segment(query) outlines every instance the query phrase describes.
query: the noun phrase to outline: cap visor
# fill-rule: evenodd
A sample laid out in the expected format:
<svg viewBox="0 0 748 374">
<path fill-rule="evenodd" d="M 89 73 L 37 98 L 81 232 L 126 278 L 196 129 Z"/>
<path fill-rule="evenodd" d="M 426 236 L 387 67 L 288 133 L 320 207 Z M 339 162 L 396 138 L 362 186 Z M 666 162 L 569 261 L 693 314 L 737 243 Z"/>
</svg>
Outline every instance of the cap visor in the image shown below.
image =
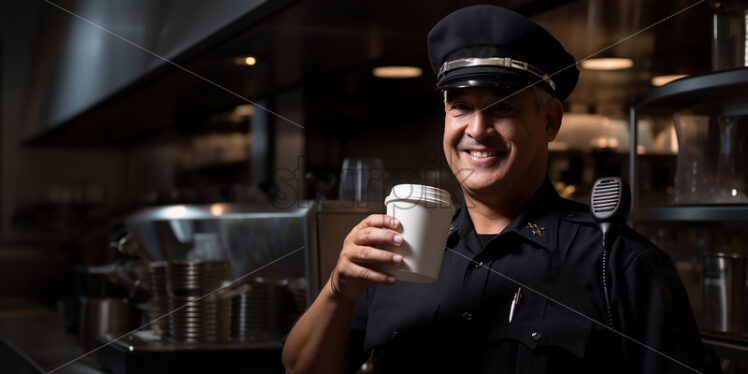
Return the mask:
<svg viewBox="0 0 748 374">
<path fill-rule="evenodd" d="M 483 87 L 507 89 L 512 89 L 516 90 L 528 87 L 538 83 L 545 89 L 553 92 L 547 84 L 533 75 L 525 72 L 501 67 L 488 66 L 478 66 L 459 69 L 445 73 L 437 83 L 437 88 L 442 90 L 449 89 L 476 87 Z"/>
</svg>

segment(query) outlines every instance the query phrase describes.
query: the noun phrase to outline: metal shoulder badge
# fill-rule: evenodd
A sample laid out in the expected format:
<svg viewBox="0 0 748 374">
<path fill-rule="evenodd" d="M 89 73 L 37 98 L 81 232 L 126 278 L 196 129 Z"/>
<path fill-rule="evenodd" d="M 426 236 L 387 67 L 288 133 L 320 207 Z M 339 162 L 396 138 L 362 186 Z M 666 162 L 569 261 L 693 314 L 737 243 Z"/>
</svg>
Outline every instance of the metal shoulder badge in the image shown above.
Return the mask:
<svg viewBox="0 0 748 374">
<path fill-rule="evenodd" d="M 529 230 L 531 230 L 532 235 L 541 237 L 543 236 L 543 232 L 546 228 L 541 227 L 534 223 L 528 222 L 527 226 L 525 228 Z"/>
</svg>

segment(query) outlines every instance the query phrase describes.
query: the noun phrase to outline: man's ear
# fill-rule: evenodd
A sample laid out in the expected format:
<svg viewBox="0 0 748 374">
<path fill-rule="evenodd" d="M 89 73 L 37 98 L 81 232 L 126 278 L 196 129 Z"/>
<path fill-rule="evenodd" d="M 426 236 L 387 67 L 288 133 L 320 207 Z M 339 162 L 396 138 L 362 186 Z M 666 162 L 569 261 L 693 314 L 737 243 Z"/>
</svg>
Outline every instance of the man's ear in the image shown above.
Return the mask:
<svg viewBox="0 0 748 374">
<path fill-rule="evenodd" d="M 545 113 L 546 117 L 546 138 L 547 142 L 553 141 L 557 135 L 560 129 L 563 115 L 563 105 L 559 99 L 553 96 L 546 105 L 546 109 Z"/>
</svg>

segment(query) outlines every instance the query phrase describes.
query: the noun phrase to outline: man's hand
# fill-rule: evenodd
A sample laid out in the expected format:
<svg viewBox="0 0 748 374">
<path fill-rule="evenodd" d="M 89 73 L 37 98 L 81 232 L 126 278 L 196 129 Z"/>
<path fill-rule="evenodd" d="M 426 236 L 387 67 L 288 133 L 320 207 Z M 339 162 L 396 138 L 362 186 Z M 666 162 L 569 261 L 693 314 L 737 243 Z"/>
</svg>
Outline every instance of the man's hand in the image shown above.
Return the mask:
<svg viewBox="0 0 748 374">
<path fill-rule="evenodd" d="M 392 276 L 379 271 L 380 265 L 401 265 L 403 260 L 401 256 L 388 251 L 375 248 L 376 245 L 395 246 L 400 246 L 403 241 L 400 222 L 393 217 L 379 214 L 369 216 L 353 228 L 344 241 L 343 246 L 336 267 L 333 271 L 330 279 L 330 283 L 334 295 L 341 301 L 354 302 L 371 284 L 394 284 L 396 279 Z"/>
</svg>

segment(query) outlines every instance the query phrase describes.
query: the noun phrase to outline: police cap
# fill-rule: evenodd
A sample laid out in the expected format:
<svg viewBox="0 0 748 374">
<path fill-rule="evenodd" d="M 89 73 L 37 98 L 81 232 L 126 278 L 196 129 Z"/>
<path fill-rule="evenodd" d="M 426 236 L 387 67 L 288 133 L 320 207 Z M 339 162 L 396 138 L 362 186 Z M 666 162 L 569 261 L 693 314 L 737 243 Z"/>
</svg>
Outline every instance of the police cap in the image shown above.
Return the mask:
<svg viewBox="0 0 748 374">
<path fill-rule="evenodd" d="M 565 51 L 561 43 L 542 27 L 518 13 L 500 7 L 488 5 L 477 5 L 460 9 L 448 15 L 438 22 L 428 34 L 428 53 L 431 66 L 437 77 L 437 88 L 442 89 L 472 87 L 522 88 L 536 83 L 563 101 L 572 92 L 578 80 L 579 72 L 576 67 L 574 57 Z"/>
</svg>

